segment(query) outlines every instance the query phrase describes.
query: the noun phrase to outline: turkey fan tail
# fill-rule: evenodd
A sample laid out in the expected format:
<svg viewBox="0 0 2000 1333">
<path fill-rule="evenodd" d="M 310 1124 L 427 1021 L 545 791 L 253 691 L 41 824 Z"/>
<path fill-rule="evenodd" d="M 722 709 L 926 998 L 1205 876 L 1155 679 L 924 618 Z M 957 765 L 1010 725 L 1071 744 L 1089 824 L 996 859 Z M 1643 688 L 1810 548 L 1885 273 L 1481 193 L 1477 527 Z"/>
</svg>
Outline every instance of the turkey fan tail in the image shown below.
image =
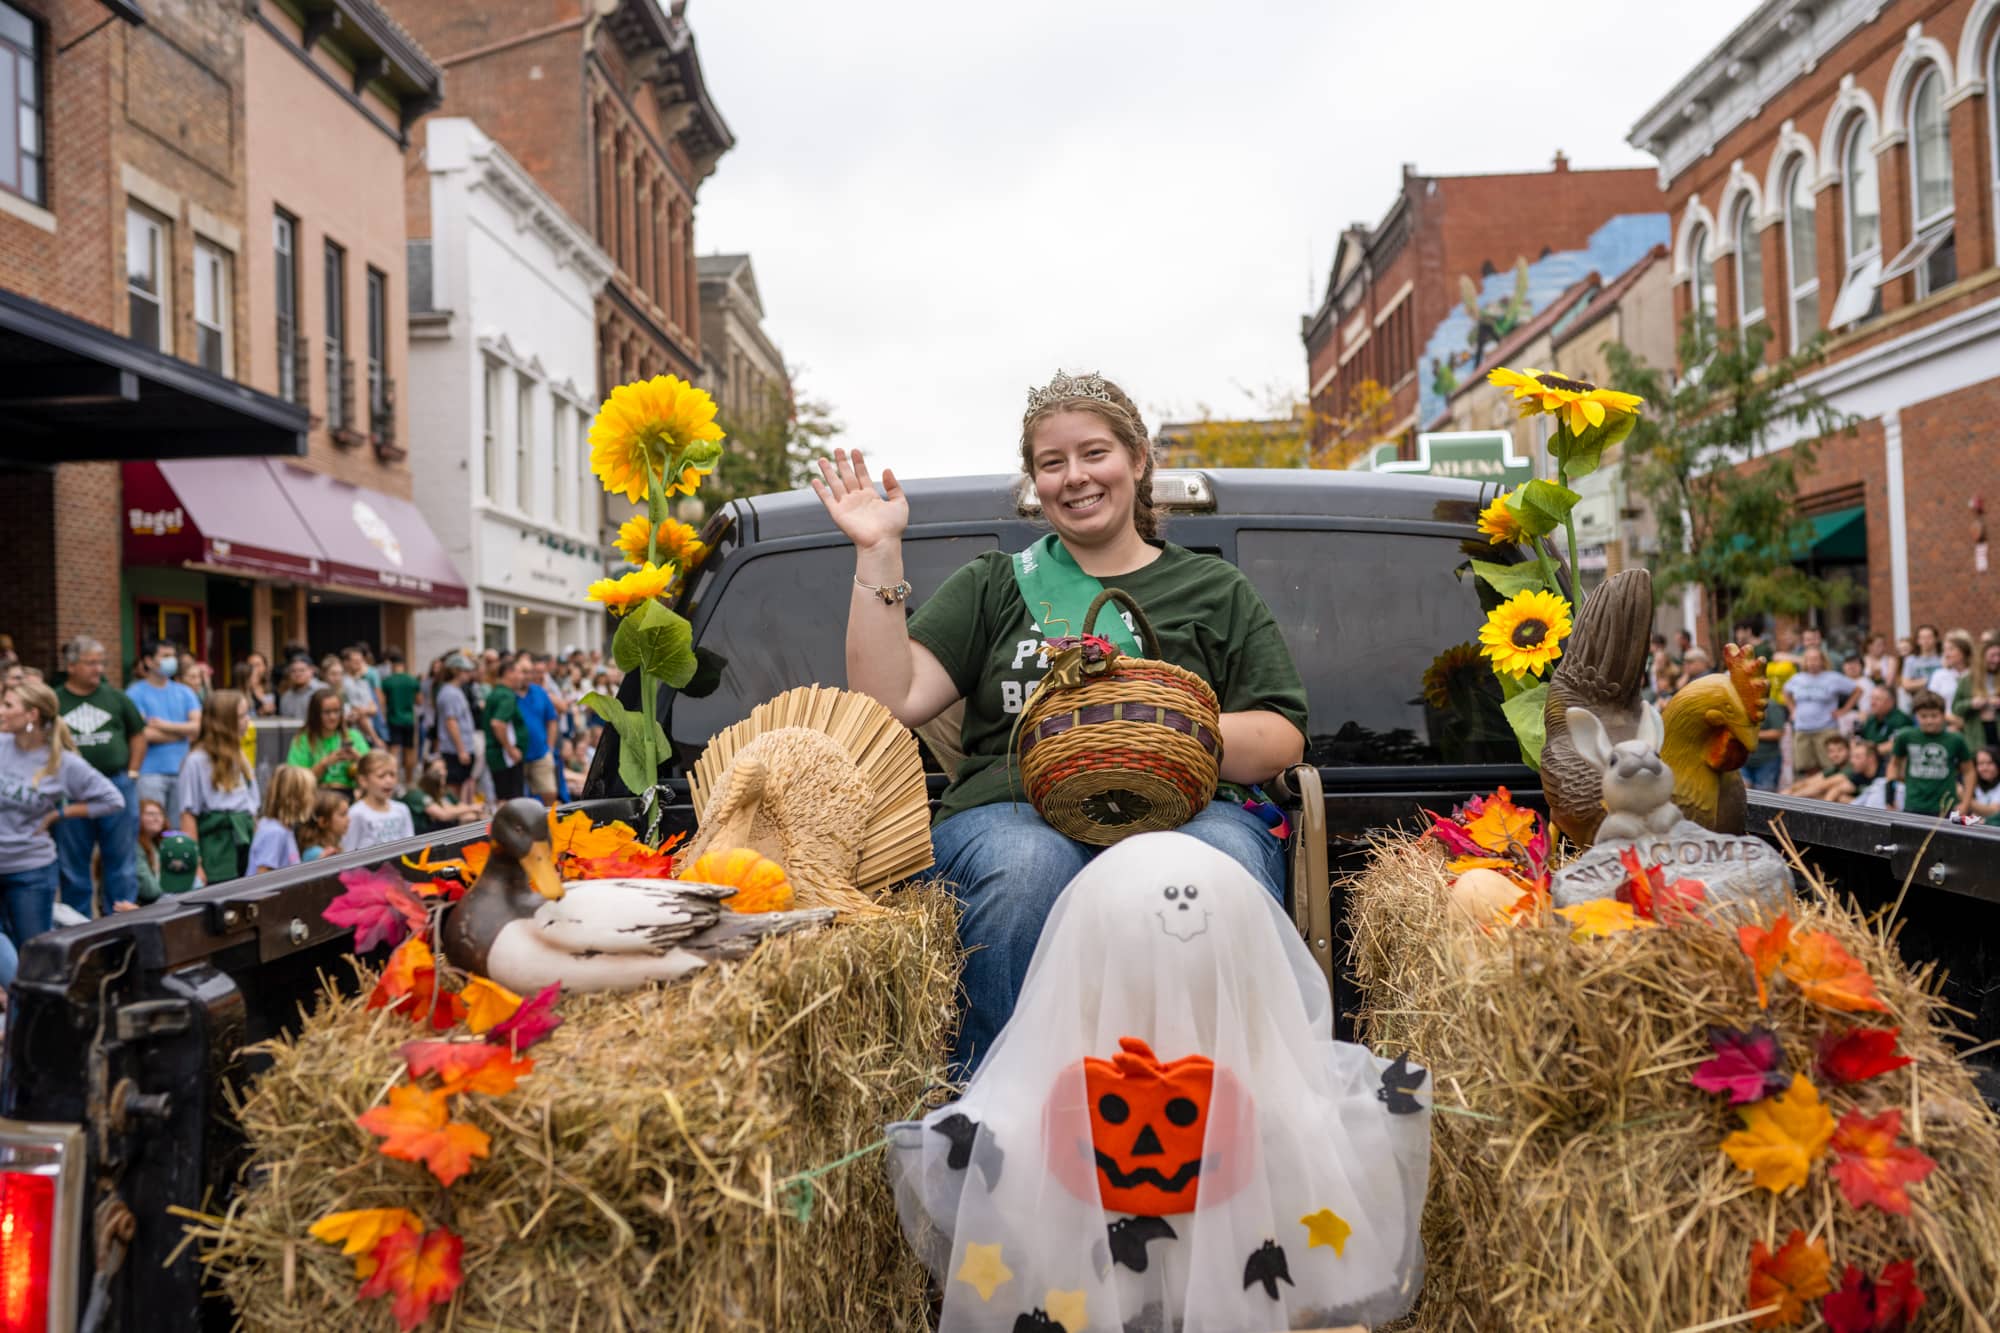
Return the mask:
<svg viewBox="0 0 2000 1333">
<path fill-rule="evenodd" d="M 1585 598 L 1550 679 L 1550 709 L 1574 706 L 1589 707 L 1619 704 L 1636 707 L 1647 663 L 1653 603 L 1650 572 L 1634 568 L 1612 576 Z"/>
<path fill-rule="evenodd" d="M 745 956 L 764 938 L 830 924 L 836 916 L 834 909 L 815 909 L 760 913 L 725 912 L 714 924 L 681 942 L 681 947 L 711 956 L 734 958 Z"/>
</svg>

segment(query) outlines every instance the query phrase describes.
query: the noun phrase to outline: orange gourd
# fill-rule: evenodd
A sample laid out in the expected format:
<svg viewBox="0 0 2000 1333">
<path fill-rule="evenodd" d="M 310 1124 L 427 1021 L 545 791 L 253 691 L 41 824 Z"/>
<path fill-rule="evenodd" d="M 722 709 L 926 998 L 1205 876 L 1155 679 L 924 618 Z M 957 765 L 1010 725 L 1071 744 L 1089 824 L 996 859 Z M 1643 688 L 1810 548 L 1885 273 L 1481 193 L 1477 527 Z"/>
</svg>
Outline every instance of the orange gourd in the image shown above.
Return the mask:
<svg viewBox="0 0 2000 1333">
<path fill-rule="evenodd" d="M 794 894 L 784 869 L 779 863 L 751 849 L 728 848 L 705 851 L 681 877 L 690 880 L 733 887 L 738 891 L 723 903 L 736 912 L 753 913 L 784 910 L 793 904 Z"/>
</svg>

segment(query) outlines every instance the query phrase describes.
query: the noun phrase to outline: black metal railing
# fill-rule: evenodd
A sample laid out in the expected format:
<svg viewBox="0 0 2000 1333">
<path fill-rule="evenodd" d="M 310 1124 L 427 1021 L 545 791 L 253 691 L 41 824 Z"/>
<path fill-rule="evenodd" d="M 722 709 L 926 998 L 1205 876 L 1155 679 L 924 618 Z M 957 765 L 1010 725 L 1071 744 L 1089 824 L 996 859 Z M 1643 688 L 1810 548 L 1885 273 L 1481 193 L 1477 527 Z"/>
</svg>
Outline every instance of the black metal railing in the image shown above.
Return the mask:
<svg viewBox="0 0 2000 1333">
<path fill-rule="evenodd" d="M 407 450 L 397 442 L 395 417 L 395 383 L 394 378 L 371 371 L 370 438 L 378 459 L 385 462 L 397 461 L 406 456 Z"/>
</svg>

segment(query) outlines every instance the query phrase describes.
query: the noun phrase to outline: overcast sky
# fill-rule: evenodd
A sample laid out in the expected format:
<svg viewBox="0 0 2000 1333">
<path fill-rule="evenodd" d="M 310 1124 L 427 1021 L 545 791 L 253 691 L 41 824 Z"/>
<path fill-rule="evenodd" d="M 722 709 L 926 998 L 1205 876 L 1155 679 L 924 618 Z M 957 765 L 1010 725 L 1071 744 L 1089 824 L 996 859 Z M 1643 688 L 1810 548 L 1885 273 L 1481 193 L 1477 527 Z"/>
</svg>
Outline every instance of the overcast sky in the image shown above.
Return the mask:
<svg viewBox="0 0 2000 1333">
<path fill-rule="evenodd" d="M 1161 416 L 1257 414 L 1272 391 L 1302 392 L 1305 376 L 1299 319 L 1317 303 L 1340 228 L 1378 219 L 1394 198 L 1404 161 L 1433 174 L 1542 170 L 1560 147 L 1577 167 L 1652 164 L 1623 141 L 1632 124 L 1753 8 L 1748 0 L 1570 0 L 1484 0 L 1024 0 L 969 5 L 912 0 L 692 0 L 688 7 L 709 89 L 738 142 L 698 194 L 697 247 L 751 253 L 772 333 L 809 395 L 830 401 L 850 443 L 910 476 L 1013 469 L 1024 390 L 1058 368 L 1099 369 L 1129 390 L 1155 429 Z"/>
</svg>

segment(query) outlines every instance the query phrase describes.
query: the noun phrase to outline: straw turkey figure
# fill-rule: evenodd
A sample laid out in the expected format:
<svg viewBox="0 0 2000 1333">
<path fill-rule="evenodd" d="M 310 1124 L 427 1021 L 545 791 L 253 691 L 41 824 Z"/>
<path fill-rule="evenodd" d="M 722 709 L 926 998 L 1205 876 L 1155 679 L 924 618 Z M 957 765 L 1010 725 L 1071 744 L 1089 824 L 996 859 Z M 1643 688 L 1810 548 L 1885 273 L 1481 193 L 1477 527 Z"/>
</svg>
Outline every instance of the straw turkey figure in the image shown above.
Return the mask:
<svg viewBox="0 0 2000 1333">
<path fill-rule="evenodd" d="M 734 888 L 683 880 L 621 879 L 563 882 L 558 874 L 550 847 L 547 810 L 538 801 L 522 798 L 502 804 L 491 823 L 492 854 L 474 886 L 446 917 L 442 934 L 445 955 L 452 964 L 524 995 L 558 982 L 568 991 L 611 990 L 678 978 L 713 960 L 746 956 L 763 938 L 830 922 L 834 914 L 826 909 L 748 914 L 729 912 L 722 905 Z"/>
</svg>

